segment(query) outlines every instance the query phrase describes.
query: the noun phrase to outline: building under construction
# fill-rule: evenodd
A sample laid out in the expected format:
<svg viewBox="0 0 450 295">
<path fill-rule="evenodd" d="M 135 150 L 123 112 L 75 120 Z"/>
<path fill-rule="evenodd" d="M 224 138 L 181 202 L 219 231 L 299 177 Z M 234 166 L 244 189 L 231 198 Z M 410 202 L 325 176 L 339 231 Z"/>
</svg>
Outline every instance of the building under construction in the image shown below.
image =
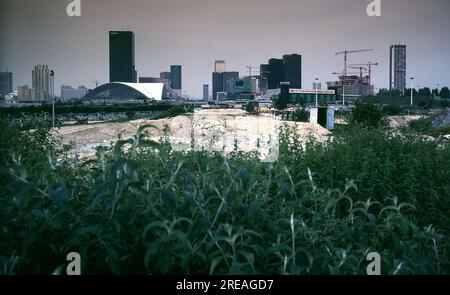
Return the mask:
<svg viewBox="0 0 450 295">
<path fill-rule="evenodd" d="M 374 90 L 374 86 L 370 84 L 370 80 L 369 76 L 347 75 L 348 76 L 340 75 L 338 81 L 327 82 L 327 88 L 331 90 L 335 90 L 337 96 L 341 97 L 345 94 L 346 98 L 357 98 L 365 96 L 369 96 Z"/>
<path fill-rule="evenodd" d="M 391 91 L 394 90 L 400 91 L 399 92 L 404 95 L 405 94 L 406 82 L 406 45 L 392 45 L 390 48 L 390 63 L 389 86 Z"/>
</svg>

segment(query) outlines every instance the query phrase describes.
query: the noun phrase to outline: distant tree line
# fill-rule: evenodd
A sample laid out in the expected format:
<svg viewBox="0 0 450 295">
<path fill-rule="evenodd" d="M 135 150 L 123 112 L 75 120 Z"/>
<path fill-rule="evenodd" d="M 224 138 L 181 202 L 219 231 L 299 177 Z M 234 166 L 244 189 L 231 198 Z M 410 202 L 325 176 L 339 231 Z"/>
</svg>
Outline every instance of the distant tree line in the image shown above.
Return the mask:
<svg viewBox="0 0 450 295">
<path fill-rule="evenodd" d="M 438 88 L 432 89 L 428 87 L 423 87 L 425 88 L 413 89 L 413 94 L 414 96 L 435 97 L 439 97 L 445 99 L 450 99 L 450 90 L 448 87 L 444 87 L 439 90 Z M 410 96 L 411 90 L 411 88 L 406 88 L 405 91 L 404 95 L 398 90 L 396 90 L 380 89 L 378 96 L 399 96 L 397 97 L 404 96 Z"/>
</svg>

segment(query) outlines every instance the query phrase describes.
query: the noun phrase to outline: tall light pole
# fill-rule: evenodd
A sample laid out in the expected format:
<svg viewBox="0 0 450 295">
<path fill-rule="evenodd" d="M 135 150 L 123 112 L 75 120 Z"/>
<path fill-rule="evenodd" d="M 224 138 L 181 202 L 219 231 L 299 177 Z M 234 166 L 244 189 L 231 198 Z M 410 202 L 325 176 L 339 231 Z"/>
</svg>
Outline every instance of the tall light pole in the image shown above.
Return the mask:
<svg viewBox="0 0 450 295">
<path fill-rule="evenodd" d="M 411 82 L 411 108 L 413 105 L 413 83 L 414 77 L 412 77 L 410 78 Z"/>
<path fill-rule="evenodd" d="M 54 87 L 54 72 L 52 69 L 50 72 L 51 80 L 52 92 L 51 97 L 52 95 L 52 125 L 54 129 L 55 127 L 55 104 Z"/>
<path fill-rule="evenodd" d="M 346 75 L 345 73 L 342 81 L 342 92 L 343 102 L 343 106 L 345 106 L 345 85 Z"/>
<path fill-rule="evenodd" d="M 319 106 L 318 99 L 318 80 L 320 79 L 316 78 L 315 79 L 314 86 L 315 90 L 315 94 L 316 106 L 317 107 Z"/>
</svg>

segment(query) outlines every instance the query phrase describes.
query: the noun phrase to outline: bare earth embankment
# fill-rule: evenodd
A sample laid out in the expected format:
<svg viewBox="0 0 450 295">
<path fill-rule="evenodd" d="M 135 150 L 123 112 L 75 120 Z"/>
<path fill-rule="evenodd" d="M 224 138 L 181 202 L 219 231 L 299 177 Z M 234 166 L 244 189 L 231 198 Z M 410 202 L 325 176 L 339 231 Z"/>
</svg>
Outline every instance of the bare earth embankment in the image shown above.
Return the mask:
<svg viewBox="0 0 450 295">
<path fill-rule="evenodd" d="M 152 139 L 159 139 L 162 134 L 162 129 L 166 124 L 170 129 L 170 142 L 175 149 L 182 150 L 190 149 L 193 137 L 196 149 L 219 150 L 228 153 L 235 149 L 236 144 L 241 151 L 252 151 L 259 145 L 262 153 L 267 160 L 277 156 L 278 150 L 278 131 L 280 126 L 285 123 L 292 126 L 297 126 L 299 138 L 306 142 L 310 137 L 320 140 L 326 140 L 331 133 L 324 128 L 317 124 L 289 122 L 284 122 L 274 119 L 269 116 L 252 116 L 241 110 L 200 110 L 192 114 L 165 119 L 155 120 L 137 120 L 121 123 L 100 123 L 88 125 L 62 127 L 58 131 L 64 143 L 74 145 L 73 154 L 85 158 L 89 158 L 95 155 L 95 149 L 99 146 L 109 146 L 120 138 L 124 139 L 132 137 L 139 126 L 150 124 L 158 127 L 159 131 L 150 129 L 150 135 Z"/>
</svg>

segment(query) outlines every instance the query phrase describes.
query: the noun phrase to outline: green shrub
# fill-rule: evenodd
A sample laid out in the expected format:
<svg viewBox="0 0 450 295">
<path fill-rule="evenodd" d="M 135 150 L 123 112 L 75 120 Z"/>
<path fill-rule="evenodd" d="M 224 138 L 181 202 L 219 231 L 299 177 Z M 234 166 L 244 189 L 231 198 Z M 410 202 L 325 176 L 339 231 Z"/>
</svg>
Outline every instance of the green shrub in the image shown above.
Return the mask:
<svg viewBox="0 0 450 295">
<path fill-rule="evenodd" d="M 354 109 L 352 109 L 350 116 L 350 124 L 360 126 L 373 128 L 374 127 L 378 127 L 386 125 L 386 122 L 384 118 L 384 114 L 382 108 L 375 104 L 371 103 L 357 102 Z"/>
<path fill-rule="evenodd" d="M 256 112 L 255 103 L 251 101 L 249 101 L 246 106 L 245 110 L 250 114 L 255 114 Z"/>
<path fill-rule="evenodd" d="M 395 105 L 387 105 L 383 107 L 383 113 L 388 116 L 395 116 L 400 115 L 403 113 L 403 109 L 401 106 Z"/>
<path fill-rule="evenodd" d="M 275 99 L 273 102 L 274 107 L 278 110 L 283 110 L 287 108 L 288 102 L 288 98 L 286 94 L 279 94 Z"/>
<path fill-rule="evenodd" d="M 310 114 L 309 112 L 303 109 L 297 109 L 293 114 L 293 120 L 297 122 L 309 122 Z"/>
<path fill-rule="evenodd" d="M 366 274 L 367 253 L 375 251 L 381 254 L 383 274 L 450 274 L 449 246 L 450 147 L 404 135 L 386 134 L 386 130 L 350 128 L 332 141 L 322 143 L 311 140 L 304 147 L 290 127 L 284 126 L 280 131 L 280 159 L 273 163 L 262 163 L 251 153 L 236 152 L 226 157 L 218 153 L 173 151 L 163 135 L 161 144 L 146 140 L 146 134 L 155 130 L 150 126 L 141 126 L 133 138 L 120 141 L 110 149 L 99 148 L 95 160 L 72 165 L 63 158 L 57 161 L 51 144 L 43 150 L 31 151 L 21 145 L 33 141 L 34 132 L 20 132 L 21 139 L 15 138 L 14 147 L 21 151 L 1 168 L 11 177 L 4 185 L 0 197 L 0 230 L 2 237 L 0 244 L 0 272 L 23 274 L 49 274 L 64 267 L 66 254 L 73 251 L 81 253 L 83 274 Z M 40 159 L 42 168 L 36 169 L 30 155 L 48 153 L 52 156 Z M 18 154 L 28 155 L 19 161 Z"/>
<path fill-rule="evenodd" d="M 442 99 L 440 102 L 440 107 L 443 108 L 450 108 L 450 100 L 448 99 Z"/>
<path fill-rule="evenodd" d="M 411 130 L 417 133 L 424 134 L 428 134 L 433 130 L 432 121 L 431 119 L 419 119 L 421 120 L 416 120 L 410 121 L 408 125 Z"/>
</svg>

